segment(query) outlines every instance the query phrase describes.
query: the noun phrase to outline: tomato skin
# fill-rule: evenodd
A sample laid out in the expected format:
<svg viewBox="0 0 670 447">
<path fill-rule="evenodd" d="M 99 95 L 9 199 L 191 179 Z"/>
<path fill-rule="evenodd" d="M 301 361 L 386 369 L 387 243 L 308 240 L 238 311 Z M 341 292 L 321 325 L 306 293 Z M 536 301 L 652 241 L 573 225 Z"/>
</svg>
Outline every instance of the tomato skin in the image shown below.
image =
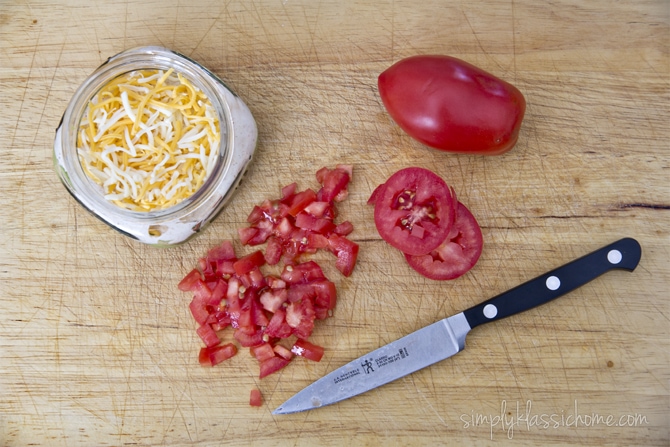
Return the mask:
<svg viewBox="0 0 670 447">
<path fill-rule="evenodd" d="M 449 56 L 435 55 L 420 55 L 404 59 L 396 63 L 380 74 L 378 84 L 381 99 L 389 114 L 404 131 L 420 142 L 433 148 L 450 152 L 485 155 L 499 155 L 512 149 L 517 141 L 526 106 L 524 95 L 513 85 L 469 63 Z"/>
</svg>

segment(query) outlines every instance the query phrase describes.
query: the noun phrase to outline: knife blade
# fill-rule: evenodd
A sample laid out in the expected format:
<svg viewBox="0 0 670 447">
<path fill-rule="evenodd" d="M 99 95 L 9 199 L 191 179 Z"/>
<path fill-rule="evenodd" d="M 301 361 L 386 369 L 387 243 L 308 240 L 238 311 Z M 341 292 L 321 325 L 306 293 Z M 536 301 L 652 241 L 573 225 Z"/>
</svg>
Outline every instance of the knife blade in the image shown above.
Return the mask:
<svg viewBox="0 0 670 447">
<path fill-rule="evenodd" d="M 347 399 L 383 385 L 457 354 L 465 348 L 465 339 L 470 330 L 482 324 L 499 320 L 541 305 L 572 291 L 611 270 L 618 269 L 633 271 L 641 259 L 641 246 L 634 238 L 623 238 L 511 289 L 457 314 L 429 325 L 360 357 L 335 370 L 303 389 L 274 410 L 272 414 L 288 414 L 322 407 Z"/>
</svg>

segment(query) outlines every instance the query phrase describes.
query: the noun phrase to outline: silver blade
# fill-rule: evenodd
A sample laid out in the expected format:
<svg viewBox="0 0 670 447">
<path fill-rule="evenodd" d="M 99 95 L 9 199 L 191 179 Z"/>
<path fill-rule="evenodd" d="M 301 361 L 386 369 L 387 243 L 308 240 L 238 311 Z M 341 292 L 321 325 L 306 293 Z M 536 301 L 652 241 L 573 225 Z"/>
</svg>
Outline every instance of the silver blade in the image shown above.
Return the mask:
<svg viewBox="0 0 670 447">
<path fill-rule="evenodd" d="M 385 384 L 452 356 L 464 349 L 465 337 L 471 329 L 463 312 L 425 327 L 365 355 L 345 365 L 323 377 L 296 394 L 275 410 L 272 414 L 284 414 L 293 413 L 329 405 L 365 392 Z"/>
</svg>

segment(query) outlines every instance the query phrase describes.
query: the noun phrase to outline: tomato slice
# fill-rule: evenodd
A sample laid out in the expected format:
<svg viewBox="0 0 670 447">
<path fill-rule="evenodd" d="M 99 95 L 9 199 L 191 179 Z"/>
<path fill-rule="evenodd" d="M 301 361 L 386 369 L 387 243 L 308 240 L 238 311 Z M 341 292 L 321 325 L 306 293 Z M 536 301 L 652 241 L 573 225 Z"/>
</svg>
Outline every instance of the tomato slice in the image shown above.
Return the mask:
<svg viewBox="0 0 670 447">
<path fill-rule="evenodd" d="M 445 240 L 452 226 L 455 214 L 452 189 L 438 176 L 425 168 L 411 167 L 398 171 L 390 177 L 381 189 L 377 188 L 370 199 L 375 201 L 374 220 L 380 236 L 388 243 L 406 254 L 415 255 L 426 254 L 435 249 Z"/>
<path fill-rule="evenodd" d="M 414 256 L 405 254 L 406 259 L 410 266 L 425 277 L 436 280 L 450 280 L 460 277 L 472 268 L 479 259 L 483 246 L 483 239 L 481 230 L 474 216 L 463 204 L 459 202 L 456 214 L 456 220 L 447 238 L 439 247 L 427 254 Z"/>
</svg>

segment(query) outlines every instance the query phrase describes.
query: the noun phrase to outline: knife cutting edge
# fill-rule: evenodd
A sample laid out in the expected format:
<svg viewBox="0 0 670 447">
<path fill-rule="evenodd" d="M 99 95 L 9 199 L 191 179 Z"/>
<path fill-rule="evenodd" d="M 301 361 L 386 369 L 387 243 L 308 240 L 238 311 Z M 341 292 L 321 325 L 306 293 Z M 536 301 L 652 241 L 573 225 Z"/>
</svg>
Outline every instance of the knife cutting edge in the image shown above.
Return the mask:
<svg viewBox="0 0 670 447">
<path fill-rule="evenodd" d="M 272 414 L 288 414 L 317 408 L 338 402 L 373 389 L 452 356 L 464 349 L 466 336 L 470 330 L 482 324 L 495 321 L 531 309 L 572 291 L 611 270 L 618 269 L 633 271 L 639 263 L 641 256 L 641 247 L 635 239 L 624 238 L 557 268 L 457 314 L 434 323 L 360 357 L 330 373 L 303 389 L 274 410 Z"/>
</svg>

